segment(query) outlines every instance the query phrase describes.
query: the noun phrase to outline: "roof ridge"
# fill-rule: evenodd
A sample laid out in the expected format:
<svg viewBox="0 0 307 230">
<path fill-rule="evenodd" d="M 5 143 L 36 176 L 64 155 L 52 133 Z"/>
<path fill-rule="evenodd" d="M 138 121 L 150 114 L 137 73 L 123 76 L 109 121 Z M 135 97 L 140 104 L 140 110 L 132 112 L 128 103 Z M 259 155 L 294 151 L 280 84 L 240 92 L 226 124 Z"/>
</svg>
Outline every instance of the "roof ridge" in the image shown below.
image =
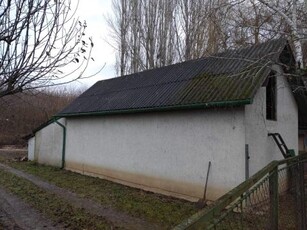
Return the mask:
<svg viewBox="0 0 307 230">
<path fill-rule="evenodd" d="M 251 99 L 266 77 L 270 66 L 275 63 L 278 63 L 280 56 L 285 47 L 287 41 L 283 39 L 279 39 L 249 47 L 242 48 L 235 51 L 226 51 L 210 57 L 205 57 L 145 71 L 133 74 L 98 82 L 80 96 L 62 111 L 58 114 L 86 114 L 89 112 L 109 111 L 108 112 L 123 110 L 121 111 L 131 110 L 136 111 L 137 108 L 145 108 L 168 107 L 191 104 L 209 104 L 214 101 L 231 101 Z M 285 51 L 290 54 L 291 50 Z"/>
<path fill-rule="evenodd" d="M 287 42 L 286 38 L 280 37 L 280 38 L 274 39 L 261 43 L 256 44 L 251 46 L 243 47 L 234 49 L 230 49 L 210 55 L 201 57 L 194 59 L 182 61 L 163 66 L 159 67 L 155 67 L 150 69 L 146 69 L 138 72 L 127 74 L 121 76 L 117 76 L 113 78 L 105 79 L 97 81 L 97 82 L 101 82 L 108 81 L 121 78 L 130 78 L 131 76 L 138 75 L 148 72 L 156 70 L 170 67 L 182 64 L 194 62 L 201 61 L 208 58 L 221 58 L 231 60 L 236 59 L 234 60 L 239 60 L 245 56 L 237 57 L 238 58 L 230 57 L 221 57 L 222 54 L 235 53 L 233 52 L 239 53 L 239 51 L 247 50 L 251 48 L 252 47 L 257 47 L 265 45 L 269 43 L 277 42 L 278 41 L 282 41 L 285 45 Z M 282 50 L 278 51 L 279 52 Z M 253 59 L 256 60 L 258 59 Z"/>
<path fill-rule="evenodd" d="M 190 78 L 183 79 L 179 79 L 168 81 L 150 84 L 144 86 L 136 87 L 128 87 L 124 89 L 118 90 L 109 91 L 106 93 L 99 93 L 95 95 L 105 95 L 111 93 L 124 91 L 122 90 L 131 90 L 148 88 L 154 86 L 160 86 L 175 83 L 183 82 L 191 80 L 193 78 L 194 80 L 199 79 L 207 76 L 203 76 L 205 75 L 210 75 L 214 76 L 218 75 L 219 76 L 228 75 L 228 77 L 234 77 L 236 74 L 241 73 L 244 71 L 244 67 L 242 72 L 242 69 L 240 72 L 236 71 L 230 72 L 227 73 L 227 72 L 216 74 L 212 73 L 208 73 L 202 72 L 204 73 L 198 73 L 198 75 Z M 243 60 L 246 61 L 252 60 L 257 62 L 251 62 L 251 65 L 245 66 L 246 71 L 247 69 L 247 68 L 251 67 L 255 64 L 258 64 L 259 59 L 247 59 L 249 60 Z M 234 60 L 232 59 L 222 58 L 220 59 L 229 60 Z M 90 95 L 85 95 L 88 96 L 92 96 Z M 260 61 L 263 60 L 262 58 Z M 236 57 L 235 60 L 237 60 Z M 269 59 L 264 59 L 267 60 Z"/>
</svg>

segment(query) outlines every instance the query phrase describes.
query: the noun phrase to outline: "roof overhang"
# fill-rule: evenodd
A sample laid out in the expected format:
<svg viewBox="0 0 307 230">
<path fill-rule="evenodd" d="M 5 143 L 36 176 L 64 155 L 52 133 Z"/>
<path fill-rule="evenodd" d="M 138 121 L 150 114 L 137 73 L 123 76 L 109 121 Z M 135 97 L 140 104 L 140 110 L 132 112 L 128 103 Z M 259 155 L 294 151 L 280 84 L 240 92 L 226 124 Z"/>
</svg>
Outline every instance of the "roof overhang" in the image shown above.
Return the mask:
<svg viewBox="0 0 307 230">
<path fill-rule="evenodd" d="M 186 105 L 170 106 L 158 107 L 148 108 L 144 108 L 117 110 L 104 111 L 94 112 L 76 113 L 72 113 L 56 115 L 55 117 L 59 118 L 62 117 L 70 117 L 91 116 L 100 116 L 116 114 L 132 114 L 136 113 L 155 112 L 175 111 L 184 110 L 195 110 L 199 109 L 216 108 L 228 108 L 242 106 L 252 103 L 252 99 L 244 99 L 244 100 L 222 101 L 213 102 L 200 104 L 190 104 Z"/>
</svg>

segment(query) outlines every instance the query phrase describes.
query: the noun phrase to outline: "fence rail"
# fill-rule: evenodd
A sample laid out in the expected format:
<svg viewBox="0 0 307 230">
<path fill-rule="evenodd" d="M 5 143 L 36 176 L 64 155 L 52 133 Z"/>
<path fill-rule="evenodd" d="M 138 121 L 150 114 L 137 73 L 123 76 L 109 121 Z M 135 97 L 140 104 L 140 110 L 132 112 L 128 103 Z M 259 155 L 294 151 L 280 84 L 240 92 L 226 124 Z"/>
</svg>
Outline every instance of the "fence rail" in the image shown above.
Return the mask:
<svg viewBox="0 0 307 230">
<path fill-rule="evenodd" d="M 189 218 L 174 228 L 175 230 L 188 229 L 281 229 L 293 229 L 306 230 L 306 198 L 305 165 L 307 167 L 307 154 L 300 154 L 300 155 L 279 161 L 274 161 L 269 164 L 250 178 L 217 200 L 209 210 L 202 210 Z"/>
</svg>

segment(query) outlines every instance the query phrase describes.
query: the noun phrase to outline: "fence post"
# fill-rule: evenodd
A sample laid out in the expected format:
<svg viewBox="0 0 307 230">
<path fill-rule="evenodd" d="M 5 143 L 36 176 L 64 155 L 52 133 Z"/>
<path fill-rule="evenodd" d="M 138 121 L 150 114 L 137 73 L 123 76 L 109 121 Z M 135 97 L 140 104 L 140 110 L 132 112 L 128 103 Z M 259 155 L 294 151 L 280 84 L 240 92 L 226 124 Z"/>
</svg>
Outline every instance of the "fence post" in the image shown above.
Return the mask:
<svg viewBox="0 0 307 230">
<path fill-rule="evenodd" d="M 305 196 L 304 177 L 304 162 L 302 162 L 302 158 L 300 157 L 299 156 L 296 167 L 297 171 L 296 184 L 296 198 L 298 211 L 297 212 L 297 217 L 298 229 L 301 230 L 306 230 L 306 213 Z"/>
<path fill-rule="evenodd" d="M 271 172 L 270 171 L 269 180 L 269 186 L 270 204 L 270 229 L 274 230 L 278 230 L 278 166 L 277 164 Z"/>
</svg>

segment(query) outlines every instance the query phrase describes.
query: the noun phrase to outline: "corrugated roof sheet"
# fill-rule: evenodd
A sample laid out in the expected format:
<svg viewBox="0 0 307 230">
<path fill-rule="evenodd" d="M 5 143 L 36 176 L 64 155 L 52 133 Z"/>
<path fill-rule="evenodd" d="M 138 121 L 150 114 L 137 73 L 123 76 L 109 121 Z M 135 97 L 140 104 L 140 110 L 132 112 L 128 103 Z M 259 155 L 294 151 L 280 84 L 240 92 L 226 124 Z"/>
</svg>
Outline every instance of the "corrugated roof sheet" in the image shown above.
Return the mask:
<svg viewBox="0 0 307 230">
<path fill-rule="evenodd" d="M 172 108 L 197 107 L 195 106 L 207 107 L 220 104 L 225 105 L 233 105 L 238 102 L 248 103 L 253 97 L 256 91 L 264 81 L 270 71 L 270 66 L 278 60 L 287 43 L 286 39 L 279 39 L 237 50 L 233 50 L 207 57 L 162 67 L 107 80 L 99 81 L 80 96 L 62 111 L 57 115 L 62 116 L 74 116 L 109 113 L 158 110 Z"/>
</svg>

